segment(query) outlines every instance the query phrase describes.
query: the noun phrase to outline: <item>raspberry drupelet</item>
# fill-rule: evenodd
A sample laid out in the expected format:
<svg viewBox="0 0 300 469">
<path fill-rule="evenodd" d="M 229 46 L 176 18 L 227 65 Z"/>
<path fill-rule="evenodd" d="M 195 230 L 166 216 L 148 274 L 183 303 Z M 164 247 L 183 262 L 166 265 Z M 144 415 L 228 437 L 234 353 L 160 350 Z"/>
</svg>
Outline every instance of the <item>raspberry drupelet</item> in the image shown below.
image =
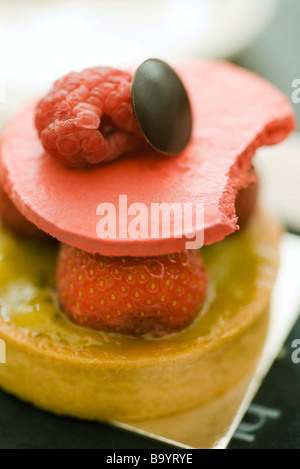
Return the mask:
<svg viewBox="0 0 300 469">
<path fill-rule="evenodd" d="M 77 72 L 72 72 L 56 81 L 50 91 L 37 103 L 35 118 L 35 125 L 45 151 L 70 166 L 77 167 L 105 162 L 112 160 L 124 153 L 135 149 L 141 146 L 143 139 L 134 118 L 131 102 L 130 90 L 132 77 L 131 73 L 107 67 L 96 67 Z"/>
<path fill-rule="evenodd" d="M 58 261 L 56 283 L 59 300 L 62 308 L 72 321 L 82 326 L 137 336 L 147 334 L 158 337 L 180 330 L 189 324 L 200 311 L 205 301 L 207 288 L 207 274 L 200 252 L 196 250 L 186 250 L 170 255 L 156 256 L 143 258 L 129 257 L 110 257 L 97 254 L 90 254 L 62 243 Z"/>
</svg>

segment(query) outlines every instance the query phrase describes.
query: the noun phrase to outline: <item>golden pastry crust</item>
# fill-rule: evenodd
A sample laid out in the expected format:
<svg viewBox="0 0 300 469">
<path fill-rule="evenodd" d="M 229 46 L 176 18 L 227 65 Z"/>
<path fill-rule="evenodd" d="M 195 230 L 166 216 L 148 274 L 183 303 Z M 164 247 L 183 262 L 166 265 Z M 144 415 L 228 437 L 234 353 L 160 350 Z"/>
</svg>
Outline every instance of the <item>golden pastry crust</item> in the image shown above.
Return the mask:
<svg viewBox="0 0 300 469">
<path fill-rule="evenodd" d="M 126 356 L 126 350 L 121 354 L 99 351 L 95 348 L 87 354 L 72 347 L 57 347 L 55 343 L 44 337 L 30 335 L 27 331 L 5 321 L 0 317 L 0 338 L 6 342 L 6 365 L 0 365 L 0 384 L 4 389 L 37 406 L 55 413 L 93 420 L 115 420 L 130 421 L 146 419 L 174 413 L 191 408 L 223 392 L 230 386 L 245 375 L 255 364 L 260 354 L 267 328 L 268 307 L 271 291 L 276 275 L 279 257 L 278 247 L 280 238 L 280 229 L 262 213 L 258 211 L 249 228 L 259 259 L 256 272 L 255 287 L 249 297 L 246 305 L 237 305 L 235 314 L 218 322 L 200 339 L 193 337 L 180 346 L 160 349 L 159 340 L 156 348 L 143 348 L 142 341 L 134 354 L 130 353 Z M 235 242 L 240 234 L 234 234 L 231 243 Z"/>
</svg>

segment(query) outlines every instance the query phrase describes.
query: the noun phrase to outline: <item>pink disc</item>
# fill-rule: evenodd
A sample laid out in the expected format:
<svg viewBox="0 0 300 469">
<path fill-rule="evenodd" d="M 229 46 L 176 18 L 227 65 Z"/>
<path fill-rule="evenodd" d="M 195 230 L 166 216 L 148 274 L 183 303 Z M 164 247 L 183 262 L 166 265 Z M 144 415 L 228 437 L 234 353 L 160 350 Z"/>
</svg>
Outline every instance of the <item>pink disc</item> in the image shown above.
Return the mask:
<svg viewBox="0 0 300 469">
<path fill-rule="evenodd" d="M 210 244 L 221 240 L 236 229 L 235 198 L 239 189 L 247 184 L 247 175 L 257 148 L 263 145 L 271 145 L 281 142 L 295 127 L 292 109 L 286 97 L 271 85 L 253 74 L 228 63 L 195 61 L 178 65 L 175 69 L 181 77 L 188 92 L 193 110 L 193 136 L 187 148 L 177 157 L 165 156 L 152 150 L 126 155 L 110 163 L 83 170 L 69 169 L 44 152 L 33 124 L 35 104 L 31 103 L 17 115 L 5 130 L 1 143 L 2 177 L 3 187 L 21 213 L 40 228 L 63 242 L 90 252 L 98 252 L 104 255 L 149 256 L 175 252 L 186 248 L 187 239 L 195 232 L 204 233 L 204 244 Z M 163 217 L 159 217 L 158 223 L 159 233 L 150 231 L 155 204 L 166 204 L 169 208 L 174 204 L 176 215 L 170 217 L 169 233 L 163 231 Z M 193 224 L 185 223 L 184 215 L 185 210 L 193 212 Z M 197 219 L 194 214 L 197 205 L 204 208 L 204 218 Z M 110 222 L 104 227 L 104 217 Z"/>
</svg>

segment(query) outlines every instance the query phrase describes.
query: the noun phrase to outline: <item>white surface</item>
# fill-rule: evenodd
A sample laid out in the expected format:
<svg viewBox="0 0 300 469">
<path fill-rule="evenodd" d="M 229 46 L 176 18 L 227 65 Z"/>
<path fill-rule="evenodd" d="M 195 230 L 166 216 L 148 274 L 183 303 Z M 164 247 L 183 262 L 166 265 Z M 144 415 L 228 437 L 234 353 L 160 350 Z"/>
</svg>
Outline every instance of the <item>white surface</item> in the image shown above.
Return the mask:
<svg viewBox="0 0 300 469">
<path fill-rule="evenodd" d="M 281 144 L 273 147 L 264 147 L 259 150 L 255 158 L 255 166 L 259 172 L 261 181 L 260 188 L 260 195 L 262 203 L 267 210 L 270 213 L 283 224 L 300 232 L 300 133 L 294 133 L 290 138 Z"/>
</svg>

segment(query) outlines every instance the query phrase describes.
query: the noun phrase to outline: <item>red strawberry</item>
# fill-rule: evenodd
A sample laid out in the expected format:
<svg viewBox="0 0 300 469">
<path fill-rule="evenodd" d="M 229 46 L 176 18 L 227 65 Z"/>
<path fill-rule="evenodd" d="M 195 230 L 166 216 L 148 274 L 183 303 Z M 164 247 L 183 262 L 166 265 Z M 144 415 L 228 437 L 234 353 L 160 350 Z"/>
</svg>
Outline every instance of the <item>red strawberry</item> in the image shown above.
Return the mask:
<svg viewBox="0 0 300 469">
<path fill-rule="evenodd" d="M 51 239 L 51 237 L 42 231 L 38 229 L 35 225 L 27 220 L 17 209 L 13 204 L 0 185 L 0 219 L 10 228 L 15 232 L 20 235 L 37 239 Z"/>
<path fill-rule="evenodd" d="M 170 255 L 141 258 L 127 257 L 107 257 L 96 254 L 90 254 L 78 249 L 62 244 L 60 252 L 57 271 L 57 288 L 59 300 L 62 307 L 71 320 L 82 326 L 134 335 L 141 335 L 147 333 L 157 336 L 161 336 L 180 329 L 189 324 L 199 312 L 206 296 L 207 276 L 199 251 L 193 250 L 187 250 Z"/>
</svg>

